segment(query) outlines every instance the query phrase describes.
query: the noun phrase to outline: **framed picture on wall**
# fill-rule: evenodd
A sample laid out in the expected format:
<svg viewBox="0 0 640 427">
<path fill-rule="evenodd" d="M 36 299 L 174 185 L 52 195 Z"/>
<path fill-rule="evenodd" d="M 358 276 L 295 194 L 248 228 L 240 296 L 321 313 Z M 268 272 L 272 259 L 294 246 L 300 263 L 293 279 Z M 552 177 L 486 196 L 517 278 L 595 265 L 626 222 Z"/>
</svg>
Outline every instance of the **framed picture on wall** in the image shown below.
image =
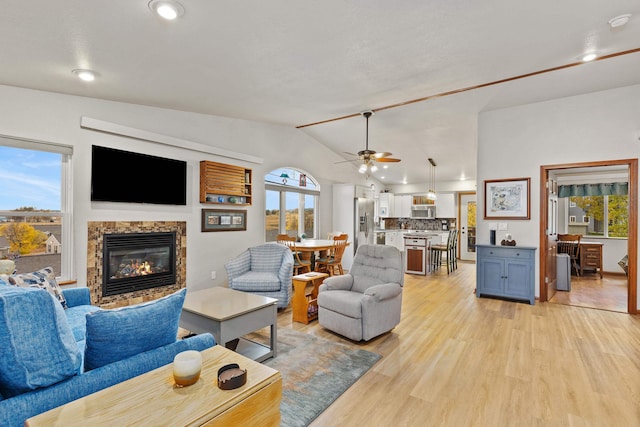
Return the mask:
<svg viewBox="0 0 640 427">
<path fill-rule="evenodd" d="M 484 219 L 497 219 L 526 220 L 530 220 L 530 178 L 514 178 L 516 179 L 484 180 Z"/>
<path fill-rule="evenodd" d="M 227 231 L 242 231 L 246 230 L 246 215 L 247 211 L 243 210 L 204 209 L 202 209 L 202 218 L 201 231 L 204 232 Z"/>
</svg>

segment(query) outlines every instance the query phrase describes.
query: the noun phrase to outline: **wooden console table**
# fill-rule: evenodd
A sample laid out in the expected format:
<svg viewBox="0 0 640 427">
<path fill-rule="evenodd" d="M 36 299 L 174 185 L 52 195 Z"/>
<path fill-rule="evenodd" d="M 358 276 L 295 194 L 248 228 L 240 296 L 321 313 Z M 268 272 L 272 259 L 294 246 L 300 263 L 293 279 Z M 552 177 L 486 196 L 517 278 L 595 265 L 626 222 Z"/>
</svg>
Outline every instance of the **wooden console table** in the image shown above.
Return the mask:
<svg viewBox="0 0 640 427">
<path fill-rule="evenodd" d="M 280 405 L 282 390 L 282 381 L 280 372 L 229 350 L 219 345 L 203 351 L 203 367 L 200 379 L 196 384 L 182 388 L 174 388 L 171 363 L 162 367 L 56 408 L 26 420 L 25 427 L 51 426 L 110 426 L 119 425 L 156 426 L 166 425 L 177 426 L 280 426 Z M 217 385 L 217 372 L 220 367 L 232 363 L 238 363 L 240 367 L 247 370 L 247 383 L 236 390 L 220 390 Z"/>
<path fill-rule="evenodd" d="M 292 303 L 292 320 L 296 322 L 307 324 L 311 321 L 317 319 L 318 315 L 318 308 L 317 303 L 318 289 L 324 278 L 328 277 L 328 274 L 319 272 L 310 272 L 292 277 L 293 290 Z M 312 285 L 310 292 L 307 292 L 307 283 Z"/>
</svg>

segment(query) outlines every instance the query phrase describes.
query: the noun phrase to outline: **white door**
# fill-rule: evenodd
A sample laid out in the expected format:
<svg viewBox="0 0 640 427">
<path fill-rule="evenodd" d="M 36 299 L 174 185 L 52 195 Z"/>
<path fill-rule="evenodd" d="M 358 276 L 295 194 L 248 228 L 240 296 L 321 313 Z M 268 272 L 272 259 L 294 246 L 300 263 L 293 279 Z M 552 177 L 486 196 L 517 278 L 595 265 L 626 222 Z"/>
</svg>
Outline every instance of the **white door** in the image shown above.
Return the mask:
<svg viewBox="0 0 640 427">
<path fill-rule="evenodd" d="M 476 237 L 476 193 L 472 194 L 462 194 L 459 196 L 460 204 L 460 259 L 462 260 L 475 261 L 476 257 L 475 251 Z"/>
</svg>

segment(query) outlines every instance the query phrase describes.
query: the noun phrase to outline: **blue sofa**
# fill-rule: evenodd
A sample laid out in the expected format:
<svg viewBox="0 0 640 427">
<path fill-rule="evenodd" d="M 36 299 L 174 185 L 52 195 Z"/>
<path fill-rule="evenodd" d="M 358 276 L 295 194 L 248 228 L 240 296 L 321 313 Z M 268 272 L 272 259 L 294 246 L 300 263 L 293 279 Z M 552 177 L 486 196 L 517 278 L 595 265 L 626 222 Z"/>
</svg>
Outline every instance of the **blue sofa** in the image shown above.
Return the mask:
<svg viewBox="0 0 640 427">
<path fill-rule="evenodd" d="M 76 288 L 63 290 L 67 308 L 63 309 L 57 299 L 44 290 L 11 286 L 0 279 L 0 394 L 0 427 L 21 427 L 26 419 L 64 404 L 162 366 L 171 363 L 176 354 L 188 350 L 202 351 L 216 344 L 212 334 L 203 334 L 180 340 L 176 339 L 179 315 L 186 289 L 151 302 L 112 310 L 103 310 L 90 304 L 89 288 Z M 30 323 L 39 325 L 26 333 L 15 334 L 16 324 L 25 329 L 24 320 L 30 316 L 40 316 Z M 30 372 L 22 366 L 23 364 L 39 365 Z M 127 343 L 123 345 L 113 345 L 114 337 Z M 16 386 L 13 381 L 20 382 L 23 375 L 26 379 Z M 16 323 L 15 318 L 22 318 L 23 324 Z M 54 367 L 43 365 L 46 360 Z M 150 322 L 144 321 L 155 315 Z"/>
</svg>

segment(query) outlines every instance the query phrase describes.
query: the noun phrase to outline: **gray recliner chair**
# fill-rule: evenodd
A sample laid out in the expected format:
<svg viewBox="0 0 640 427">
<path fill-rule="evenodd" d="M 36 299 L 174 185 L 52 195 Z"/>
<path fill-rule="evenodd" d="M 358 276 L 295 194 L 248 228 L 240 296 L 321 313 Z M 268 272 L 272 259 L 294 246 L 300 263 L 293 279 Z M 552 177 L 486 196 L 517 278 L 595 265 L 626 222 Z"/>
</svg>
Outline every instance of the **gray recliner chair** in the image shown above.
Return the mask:
<svg viewBox="0 0 640 427">
<path fill-rule="evenodd" d="M 289 305 L 292 295 L 292 281 L 294 260 L 291 250 L 286 246 L 272 242 L 248 248 L 236 258 L 226 263 L 225 267 L 228 277 L 230 289 L 247 292 L 278 299 L 277 308 L 283 308 Z"/>
<path fill-rule="evenodd" d="M 318 319 L 321 326 L 355 341 L 367 341 L 392 329 L 400 323 L 404 276 L 401 252 L 395 247 L 384 245 L 362 245 L 358 249 L 351 268 L 348 274 L 326 278 L 319 289 L 318 300 Z"/>
</svg>

